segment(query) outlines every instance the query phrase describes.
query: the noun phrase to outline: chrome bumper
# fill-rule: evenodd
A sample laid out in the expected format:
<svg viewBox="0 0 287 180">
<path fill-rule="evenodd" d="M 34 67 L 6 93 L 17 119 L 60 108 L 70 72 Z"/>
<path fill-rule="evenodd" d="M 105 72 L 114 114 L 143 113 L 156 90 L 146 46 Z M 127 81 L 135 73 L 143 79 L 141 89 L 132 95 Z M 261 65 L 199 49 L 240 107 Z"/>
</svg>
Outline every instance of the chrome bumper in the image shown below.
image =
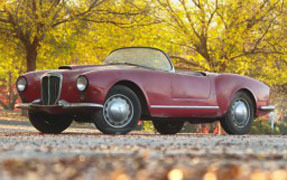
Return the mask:
<svg viewBox="0 0 287 180">
<path fill-rule="evenodd" d="M 103 105 L 95 103 L 69 103 L 63 100 L 59 100 L 57 104 L 53 105 L 46 105 L 38 104 L 41 102 L 38 100 L 36 100 L 31 103 L 22 103 L 18 104 L 14 107 L 17 107 L 15 108 L 26 109 L 30 110 L 28 109 L 43 108 L 60 108 L 64 109 L 81 108 L 103 108 Z"/>
<path fill-rule="evenodd" d="M 276 106 L 270 105 L 266 106 L 261 106 L 260 109 L 262 111 L 268 111 L 266 112 L 272 111 L 276 108 L 274 107 Z"/>
</svg>

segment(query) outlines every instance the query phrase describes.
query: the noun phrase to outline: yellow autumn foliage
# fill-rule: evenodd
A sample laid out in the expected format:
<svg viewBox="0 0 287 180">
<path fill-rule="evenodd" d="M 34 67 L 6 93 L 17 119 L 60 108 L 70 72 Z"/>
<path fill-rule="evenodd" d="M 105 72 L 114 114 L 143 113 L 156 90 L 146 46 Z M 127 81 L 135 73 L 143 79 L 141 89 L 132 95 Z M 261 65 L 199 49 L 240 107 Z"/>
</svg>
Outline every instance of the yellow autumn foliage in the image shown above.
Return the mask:
<svg viewBox="0 0 287 180">
<path fill-rule="evenodd" d="M 242 0 L 238 1 L 230 0 L 76 0 L 72 1 L 56 0 L 1 0 L 0 5 L 0 70 L 1 82 L 5 84 L 8 72 L 12 72 L 15 79 L 21 72 L 51 68 L 56 68 L 60 65 L 69 64 L 98 64 L 113 49 L 125 46 L 152 46 L 161 48 L 171 56 L 177 68 L 187 68 L 197 71 L 213 71 L 223 73 L 235 73 L 252 77 L 262 81 L 274 87 L 287 87 L 287 74 L 286 70 L 287 60 L 287 7 L 283 0 L 271 0 L 267 1 L 255 0 Z"/>
</svg>

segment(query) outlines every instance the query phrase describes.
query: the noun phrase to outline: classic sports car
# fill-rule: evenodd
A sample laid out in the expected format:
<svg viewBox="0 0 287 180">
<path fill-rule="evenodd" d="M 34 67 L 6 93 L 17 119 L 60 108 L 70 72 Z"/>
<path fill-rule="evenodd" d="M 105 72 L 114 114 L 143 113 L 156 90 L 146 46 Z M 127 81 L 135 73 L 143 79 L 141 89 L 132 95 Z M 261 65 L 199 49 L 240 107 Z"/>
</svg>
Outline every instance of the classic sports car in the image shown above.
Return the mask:
<svg viewBox="0 0 287 180">
<path fill-rule="evenodd" d="M 261 82 L 247 77 L 231 74 L 220 74 L 203 72 L 183 71 L 176 71 L 168 55 L 159 49 L 148 47 L 130 47 L 113 50 L 105 59 L 103 65 L 74 65 L 62 66 L 55 70 L 46 70 L 26 73 L 18 78 L 16 86 L 22 101 L 17 107 L 28 110 L 31 124 L 42 133 L 60 133 L 70 126 L 73 120 L 77 121 L 94 123 L 99 130 L 107 134 L 125 134 L 131 131 L 136 125 L 139 119 L 144 120 L 152 120 L 155 128 L 160 134 L 175 134 L 181 130 L 185 121 L 192 123 L 207 123 L 219 121 L 226 132 L 230 134 L 244 134 L 248 132 L 255 117 L 266 114 L 275 108 L 269 104 L 269 87 Z"/>
</svg>

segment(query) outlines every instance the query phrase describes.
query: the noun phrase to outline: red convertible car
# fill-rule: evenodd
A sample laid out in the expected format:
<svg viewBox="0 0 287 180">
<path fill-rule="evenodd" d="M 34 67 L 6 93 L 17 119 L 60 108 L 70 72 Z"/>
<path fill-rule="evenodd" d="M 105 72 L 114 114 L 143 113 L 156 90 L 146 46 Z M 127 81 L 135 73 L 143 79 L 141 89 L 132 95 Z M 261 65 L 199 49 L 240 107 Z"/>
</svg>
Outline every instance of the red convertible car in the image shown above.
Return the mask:
<svg viewBox="0 0 287 180">
<path fill-rule="evenodd" d="M 22 101 L 17 107 L 28 110 L 31 124 L 39 131 L 45 133 L 60 133 L 70 126 L 73 120 L 77 121 L 94 123 L 99 130 L 107 134 L 126 134 L 134 128 L 139 120 L 152 120 L 155 128 L 160 134 L 175 134 L 182 129 L 184 122 L 197 123 L 207 123 L 219 121 L 226 132 L 230 134 L 244 134 L 248 132 L 255 117 L 262 115 L 273 110 L 274 106 L 269 105 L 269 87 L 263 83 L 250 78 L 233 74 L 220 74 L 203 72 L 183 71 L 176 71 L 167 53 L 159 49 L 148 47 L 128 47 L 114 50 L 105 59 L 103 65 L 74 65 L 62 66 L 55 70 L 49 70 L 29 72 L 19 77 L 16 84 L 17 89 Z"/>
</svg>

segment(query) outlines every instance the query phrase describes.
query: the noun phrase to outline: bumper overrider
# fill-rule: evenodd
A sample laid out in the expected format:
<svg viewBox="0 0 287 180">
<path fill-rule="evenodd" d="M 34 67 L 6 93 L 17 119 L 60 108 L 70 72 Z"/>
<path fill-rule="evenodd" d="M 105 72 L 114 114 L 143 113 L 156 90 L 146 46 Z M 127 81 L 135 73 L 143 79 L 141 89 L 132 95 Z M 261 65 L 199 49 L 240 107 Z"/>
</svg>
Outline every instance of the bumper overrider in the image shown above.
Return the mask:
<svg viewBox="0 0 287 180">
<path fill-rule="evenodd" d="M 262 106 L 261 105 L 260 110 L 266 112 L 270 112 L 274 110 L 275 108 L 276 107 L 272 105 L 268 105 L 266 106 Z"/>
<path fill-rule="evenodd" d="M 29 110 L 36 111 L 40 111 L 50 113 L 59 113 L 66 112 L 70 110 L 83 111 L 90 110 L 99 109 L 103 108 L 103 105 L 95 103 L 70 103 L 64 100 L 59 100 L 56 104 L 52 105 L 42 105 L 40 99 L 36 99 L 38 100 L 35 100 L 31 103 L 21 103 L 16 105 L 16 108 L 24 109 Z"/>
</svg>

